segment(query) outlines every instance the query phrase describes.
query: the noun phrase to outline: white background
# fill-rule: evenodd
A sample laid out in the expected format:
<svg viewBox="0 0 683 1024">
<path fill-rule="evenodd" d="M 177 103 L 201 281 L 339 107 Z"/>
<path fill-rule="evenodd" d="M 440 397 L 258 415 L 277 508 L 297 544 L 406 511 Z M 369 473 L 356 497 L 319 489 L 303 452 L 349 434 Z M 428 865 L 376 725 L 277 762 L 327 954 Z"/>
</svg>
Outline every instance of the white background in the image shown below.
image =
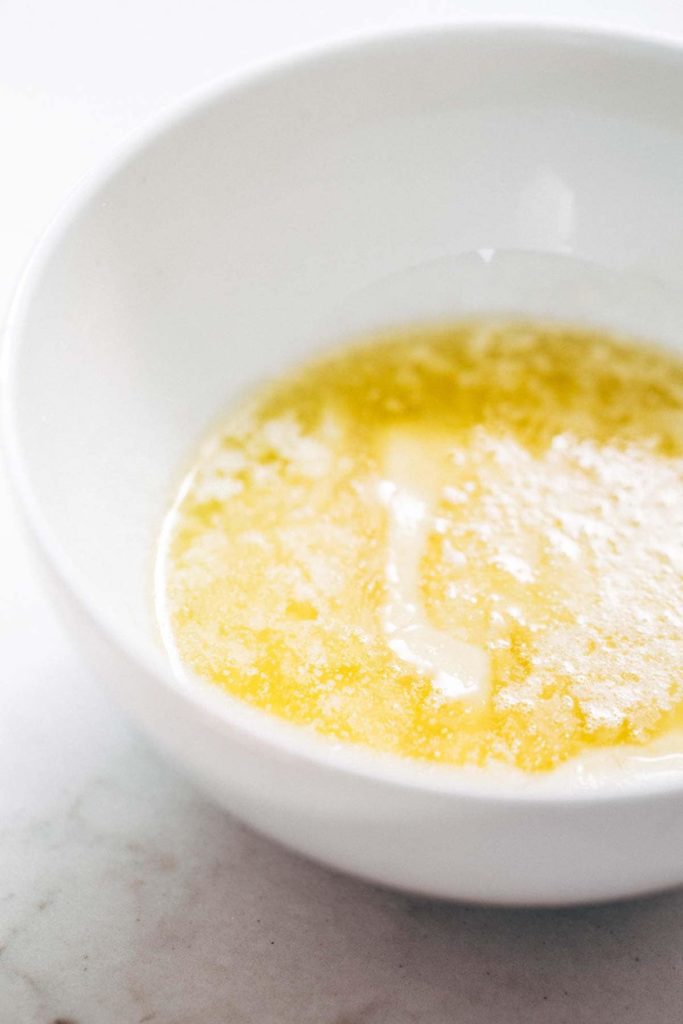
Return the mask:
<svg viewBox="0 0 683 1024">
<path fill-rule="evenodd" d="M 314 867 L 246 831 L 207 803 L 131 731 L 63 638 L 27 560 L 4 480 L 0 479 L 0 1024 L 294 1024 L 678 1024 L 683 1015 L 683 896 L 676 894 L 619 906 L 562 912 L 507 912 L 436 905 L 384 892 Z M 68 190 L 135 125 L 183 92 L 258 58 L 332 37 L 383 26 L 500 16 L 572 20 L 683 36 L 683 1 L 542 0 L 537 2 L 408 0 L 165 0 L 0 0 L 0 320 L 34 240 Z"/>
</svg>

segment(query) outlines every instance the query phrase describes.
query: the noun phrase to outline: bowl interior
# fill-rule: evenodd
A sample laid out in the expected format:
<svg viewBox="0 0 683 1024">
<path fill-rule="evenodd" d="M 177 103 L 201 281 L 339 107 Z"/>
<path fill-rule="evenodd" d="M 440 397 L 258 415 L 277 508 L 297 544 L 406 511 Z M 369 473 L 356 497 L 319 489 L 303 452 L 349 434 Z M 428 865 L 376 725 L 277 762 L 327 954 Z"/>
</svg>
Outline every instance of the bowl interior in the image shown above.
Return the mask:
<svg viewBox="0 0 683 1024">
<path fill-rule="evenodd" d="M 96 612 L 160 664 L 165 660 L 157 638 L 152 600 L 154 548 L 164 511 L 200 436 L 240 390 L 345 333 L 391 322 L 497 311 L 595 322 L 675 343 L 683 337 L 680 278 L 683 268 L 683 55 L 657 44 L 554 31 L 491 29 L 420 33 L 340 47 L 212 91 L 156 128 L 74 200 L 43 244 L 17 300 L 10 324 L 9 393 L 12 453 L 35 523 Z"/>
</svg>

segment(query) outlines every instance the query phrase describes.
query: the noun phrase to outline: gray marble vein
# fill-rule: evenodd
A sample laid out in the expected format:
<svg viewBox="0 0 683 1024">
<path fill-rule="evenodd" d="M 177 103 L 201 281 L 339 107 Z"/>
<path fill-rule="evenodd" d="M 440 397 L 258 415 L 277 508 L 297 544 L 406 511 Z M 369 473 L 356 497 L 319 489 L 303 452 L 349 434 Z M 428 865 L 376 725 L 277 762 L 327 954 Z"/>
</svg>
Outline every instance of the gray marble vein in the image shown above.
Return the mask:
<svg viewBox="0 0 683 1024">
<path fill-rule="evenodd" d="M 48 816 L 8 824 L 0 838 L 0 1024 L 159 1022 L 163 1024 L 500 1024 L 581 1023 L 673 1024 L 683 1017 L 683 893 L 606 907 L 554 912 L 480 909 L 429 902 L 392 893 L 329 872 L 271 844 L 212 807 L 138 739 L 129 734 L 115 755 L 85 782 L 80 791 Z"/>
</svg>

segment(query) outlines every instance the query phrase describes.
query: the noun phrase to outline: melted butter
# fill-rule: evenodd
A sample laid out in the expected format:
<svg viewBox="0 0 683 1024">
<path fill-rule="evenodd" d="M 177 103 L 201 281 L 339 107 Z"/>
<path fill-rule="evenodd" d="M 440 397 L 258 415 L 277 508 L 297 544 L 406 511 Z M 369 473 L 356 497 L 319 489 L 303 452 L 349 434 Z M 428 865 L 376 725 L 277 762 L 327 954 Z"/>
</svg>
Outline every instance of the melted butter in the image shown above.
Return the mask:
<svg viewBox="0 0 683 1024">
<path fill-rule="evenodd" d="M 383 624 L 388 646 L 402 661 L 429 676 L 437 693 L 447 699 L 460 699 L 484 703 L 488 696 L 490 667 L 488 654 L 484 648 L 459 640 L 446 630 L 437 628 L 429 622 L 420 593 L 420 568 L 443 473 L 436 464 L 443 459 L 450 443 L 430 436 L 426 438 L 394 431 L 387 436 L 381 467 L 383 478 L 377 490 L 387 509 L 389 516 L 386 571 L 386 599 L 383 611 Z"/>
<path fill-rule="evenodd" d="M 336 738 L 395 754 L 456 765 L 499 765 L 536 773 L 588 762 L 616 770 L 646 761 L 666 772 L 680 760 L 683 705 L 683 365 L 672 355 L 589 332 L 555 327 L 503 323 L 462 325 L 387 337 L 336 352 L 260 393 L 206 444 L 172 514 L 163 552 L 165 588 L 158 600 L 176 653 L 188 670 L 262 709 Z"/>
</svg>

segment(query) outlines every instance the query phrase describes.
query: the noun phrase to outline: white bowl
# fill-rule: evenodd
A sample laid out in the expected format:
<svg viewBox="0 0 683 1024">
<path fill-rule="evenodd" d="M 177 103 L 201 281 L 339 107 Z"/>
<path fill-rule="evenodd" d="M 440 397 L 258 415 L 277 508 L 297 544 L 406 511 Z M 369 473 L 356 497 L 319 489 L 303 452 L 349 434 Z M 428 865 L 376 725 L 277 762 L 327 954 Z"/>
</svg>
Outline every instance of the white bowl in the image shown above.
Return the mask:
<svg viewBox="0 0 683 1024">
<path fill-rule="evenodd" d="M 607 899 L 683 882 L 683 771 L 633 778 L 615 773 L 590 789 L 569 780 L 555 785 L 431 768 L 341 747 L 241 705 L 216 689 L 174 677 L 158 637 L 153 604 L 153 551 L 166 506 L 200 435 L 242 388 L 350 329 L 382 321 L 497 309 L 595 322 L 654 335 L 674 344 L 683 337 L 679 296 L 683 267 L 683 51 L 666 43 L 556 28 L 493 26 L 423 30 L 337 45 L 220 84 L 186 103 L 142 135 L 72 199 L 37 251 L 14 301 L 7 332 L 5 427 L 12 474 L 50 587 L 76 638 L 136 721 L 226 807 L 261 831 L 323 862 L 383 883 L 438 896 L 504 903 L 560 903 Z M 494 249 L 531 251 L 497 257 Z"/>
</svg>

